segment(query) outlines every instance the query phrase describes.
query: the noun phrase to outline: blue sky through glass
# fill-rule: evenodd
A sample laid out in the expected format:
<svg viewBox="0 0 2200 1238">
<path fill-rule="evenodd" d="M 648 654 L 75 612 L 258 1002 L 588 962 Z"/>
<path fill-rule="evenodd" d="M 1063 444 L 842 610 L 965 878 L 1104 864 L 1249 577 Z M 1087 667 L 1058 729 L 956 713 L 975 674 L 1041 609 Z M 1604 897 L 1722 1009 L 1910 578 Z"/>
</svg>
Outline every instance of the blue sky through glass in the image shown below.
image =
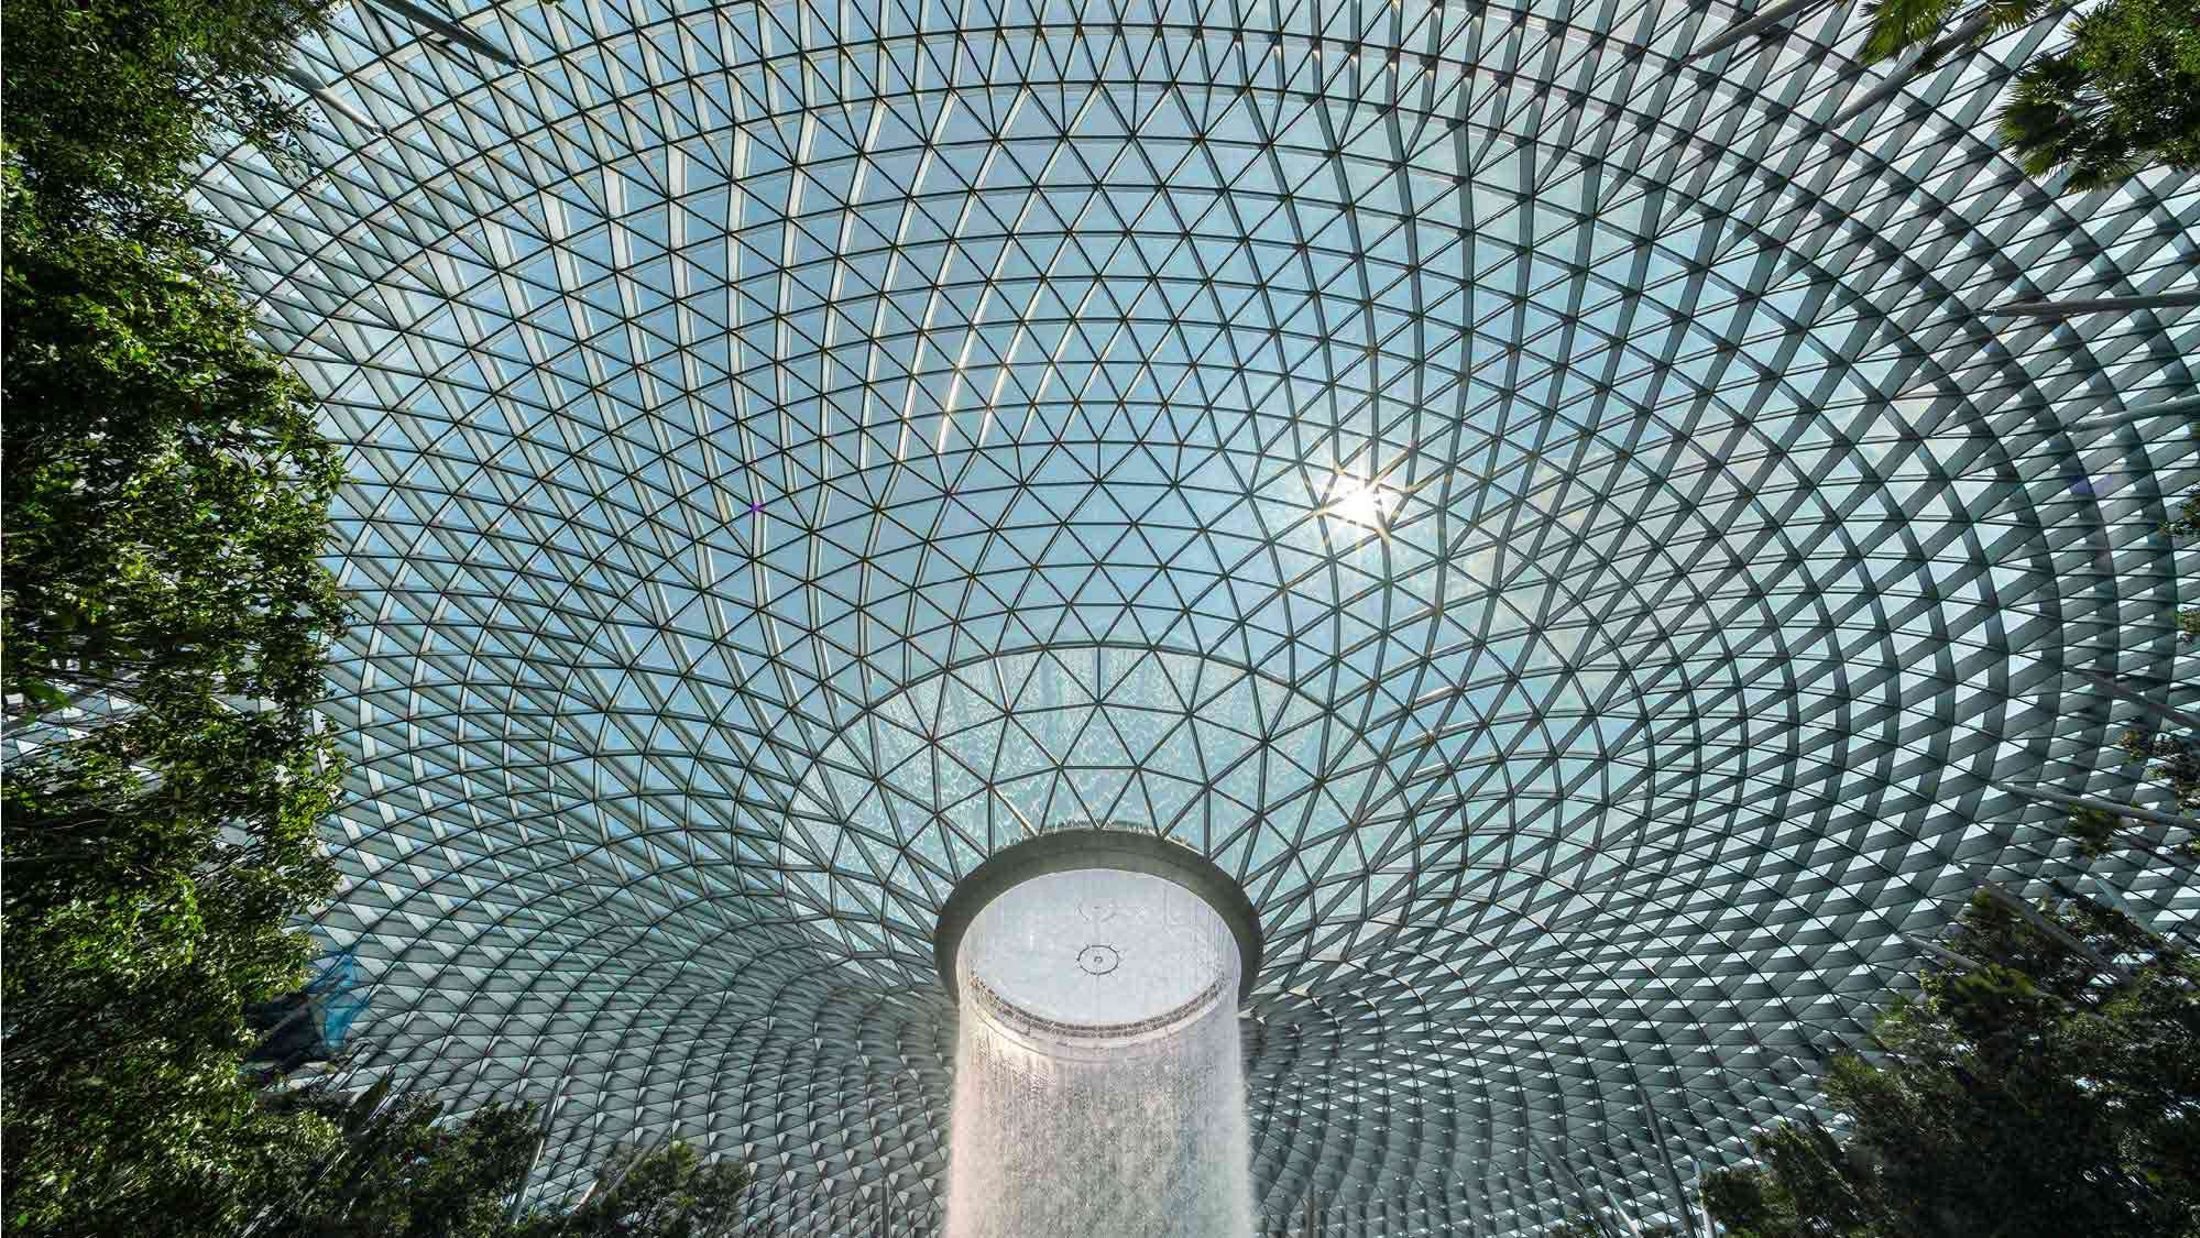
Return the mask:
<svg viewBox="0 0 2200 1238">
<path fill-rule="evenodd" d="M 1090 821 L 1164 832 L 1208 853 L 1256 898 L 1270 949 L 1246 1022 L 1260 1202 L 1280 1218 L 1311 1194 L 1368 1233 L 1530 1231 L 1593 1198 L 1651 1215 L 1689 1162 L 1729 1156 L 1750 1124 L 1808 1098 L 1811 1070 L 1858 1032 L 1974 882 L 2073 871 L 2029 785 L 2127 795 L 2132 773 L 2099 755 L 2124 719 L 2082 674 L 2170 680 L 2178 561 L 2153 528 L 2198 476 L 2190 438 L 2122 414 L 2192 393 L 2200 320 L 2189 308 L 2045 321 L 1992 315 L 2009 300 L 2184 289 L 2200 247 L 2200 186 L 2156 175 L 2112 196 L 2057 201 L 1977 138 L 1996 101 L 1990 62 L 1948 66 L 1838 130 L 1829 121 L 1879 79 L 1855 62 L 1859 7 L 1834 4 L 1778 37 L 1682 67 L 1737 11 L 1710 5 L 1148 4 L 543 4 L 517 0 L 447 10 L 525 69 L 437 41 L 374 5 L 349 7 L 299 61 L 330 96 L 306 178 L 239 155 L 203 183 L 278 344 L 314 384 L 350 457 L 331 560 L 360 601 L 328 707 L 355 758 L 335 840 L 350 889 L 323 929 L 380 979 L 356 1031 L 376 1065 L 463 1096 L 560 1097 L 541 1185 L 560 1191 L 613 1141 L 681 1135 L 764 1165 L 799 1233 L 834 1233 L 887 1197 L 896 1234 L 936 1223 L 952 1014 L 931 977 L 931 919 L 959 874 L 1026 833 Z M 2101 869 L 2141 906 L 2189 916 L 2191 892 Z"/>
</svg>

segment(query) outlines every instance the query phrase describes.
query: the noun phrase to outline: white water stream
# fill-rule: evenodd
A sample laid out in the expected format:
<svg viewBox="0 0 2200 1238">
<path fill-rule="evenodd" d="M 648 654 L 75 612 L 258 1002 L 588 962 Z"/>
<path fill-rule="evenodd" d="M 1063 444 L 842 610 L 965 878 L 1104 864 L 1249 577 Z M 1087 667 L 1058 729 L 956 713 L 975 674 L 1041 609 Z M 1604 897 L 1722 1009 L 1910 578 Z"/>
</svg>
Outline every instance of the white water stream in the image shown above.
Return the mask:
<svg viewBox="0 0 2200 1238">
<path fill-rule="evenodd" d="M 1236 1005 L 1240 963 L 1232 936 L 1220 916 L 1196 895 L 1160 877 L 1105 870 L 1081 870 L 1038 877 L 1014 887 L 980 910 L 962 939 L 957 958 L 960 1024 L 950 1145 L 946 1238 L 1248 1238 L 1252 1231 L 1248 1133 Z"/>
</svg>

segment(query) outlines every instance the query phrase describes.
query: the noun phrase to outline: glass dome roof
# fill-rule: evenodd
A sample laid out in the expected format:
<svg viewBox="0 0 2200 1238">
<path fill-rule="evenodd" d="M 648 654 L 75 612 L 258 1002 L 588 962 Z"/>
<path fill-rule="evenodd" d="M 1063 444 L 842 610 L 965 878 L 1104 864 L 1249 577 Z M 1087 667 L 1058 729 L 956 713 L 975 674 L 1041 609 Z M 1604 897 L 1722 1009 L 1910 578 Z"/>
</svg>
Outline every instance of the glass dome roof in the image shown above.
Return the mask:
<svg viewBox="0 0 2200 1238">
<path fill-rule="evenodd" d="M 2136 774 L 2105 751 L 2140 694 L 2177 675 L 2178 563 L 2157 524 L 2200 475 L 2180 407 L 2194 392 L 2200 309 L 2167 302 L 2078 315 L 1998 312 L 2017 302 L 2190 293 L 2200 255 L 2200 182 L 2155 174 L 2118 193 L 2057 200 L 1984 141 L 2006 71 L 2044 31 L 1881 90 L 1852 0 L 1688 63 L 1747 11 L 1708 3 L 788 2 L 377 0 L 343 9 L 297 61 L 320 106 L 303 172 L 237 152 L 202 184 L 279 346 L 316 387 L 349 462 L 332 559 L 362 616 L 340 649 L 328 715 L 353 757 L 335 844 L 349 887 L 322 929 L 378 977 L 362 1062 L 462 1100 L 530 1096 L 551 1106 L 538 1189 L 568 1190 L 613 1142 L 681 1137 L 759 1165 L 790 1233 L 932 1233 L 938 1219 L 953 1011 L 933 974 L 932 922 L 958 876 L 1028 833 L 1088 823 L 1158 831 L 1212 856 L 1257 902 L 1268 952 L 1245 1018 L 1259 1205 L 1356 1235 L 1527 1232 L 1584 1207 L 1653 1216 L 1760 1121 L 1809 1101 L 1818 1064 L 1862 1033 L 1975 883 L 2105 879 L 2153 915 L 2187 917 L 2200 897 L 2155 875 L 2073 864 L 2041 790 L 2128 798 Z"/>
</svg>

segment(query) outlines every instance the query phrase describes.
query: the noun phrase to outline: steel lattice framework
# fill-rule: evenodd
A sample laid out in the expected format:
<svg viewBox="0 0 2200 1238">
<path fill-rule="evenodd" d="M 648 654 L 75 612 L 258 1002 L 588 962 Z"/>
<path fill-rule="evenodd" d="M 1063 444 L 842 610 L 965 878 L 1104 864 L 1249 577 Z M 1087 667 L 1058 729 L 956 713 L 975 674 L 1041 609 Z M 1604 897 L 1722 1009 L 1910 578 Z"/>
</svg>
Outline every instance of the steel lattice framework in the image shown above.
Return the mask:
<svg viewBox="0 0 2200 1238">
<path fill-rule="evenodd" d="M 349 888 L 323 928 L 378 975 L 366 1064 L 466 1100 L 527 1095 L 551 1105 L 541 1189 L 566 1190 L 614 1141 L 682 1136 L 758 1164 L 791 1233 L 931 1233 L 938 1221 L 953 1014 L 933 975 L 933 919 L 960 874 L 1027 833 L 1092 822 L 1165 832 L 1237 875 L 1261 911 L 1269 953 L 1245 1017 L 1261 1207 L 1350 1235 L 1520 1233 L 1584 1207 L 1653 1216 L 1757 1123 L 1811 1101 L 1814 1071 L 1863 1030 L 1977 882 L 2092 881 L 2155 917 L 2191 916 L 2200 896 L 2162 873 L 2080 864 L 2057 838 L 2055 793 L 2156 802 L 2104 745 L 2178 677 L 2178 562 L 2158 522 L 2200 476 L 2185 418 L 2200 350 L 2200 183 L 2156 173 L 2117 193 L 2055 199 L 1986 138 L 2006 74 L 2048 31 L 1898 82 L 1860 64 L 1861 3 L 1841 0 L 1691 61 L 1747 11 L 1706 3 L 1179 0 L 773 0 L 766 2 L 375 0 L 302 47 L 294 80 L 321 100 L 304 172 L 240 151 L 203 182 L 243 272 L 350 453 L 333 558 L 363 617 L 341 647 L 329 716 L 354 758 L 335 840 Z"/>
</svg>

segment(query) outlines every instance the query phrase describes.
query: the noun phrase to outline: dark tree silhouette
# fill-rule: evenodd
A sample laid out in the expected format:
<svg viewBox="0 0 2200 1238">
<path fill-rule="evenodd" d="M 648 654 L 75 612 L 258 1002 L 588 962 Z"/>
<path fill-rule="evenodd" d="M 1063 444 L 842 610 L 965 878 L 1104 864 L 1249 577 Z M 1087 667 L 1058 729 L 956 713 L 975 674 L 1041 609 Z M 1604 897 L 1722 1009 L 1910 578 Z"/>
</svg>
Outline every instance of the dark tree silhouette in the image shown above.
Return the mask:
<svg viewBox="0 0 2200 1238">
<path fill-rule="evenodd" d="M 1878 1056 L 1837 1058 L 1824 1087 L 1838 1127 L 1807 1120 L 1779 1125 L 1757 1137 L 1754 1164 L 1708 1174 L 1702 1187 L 1705 1206 L 1734 1238 L 2182 1238 L 2200 1227 L 2200 961 L 2108 907 L 2077 899 L 2043 911 L 1991 890 L 1975 898 L 1917 996 L 1894 1007 L 1877 1025 Z"/>
</svg>

